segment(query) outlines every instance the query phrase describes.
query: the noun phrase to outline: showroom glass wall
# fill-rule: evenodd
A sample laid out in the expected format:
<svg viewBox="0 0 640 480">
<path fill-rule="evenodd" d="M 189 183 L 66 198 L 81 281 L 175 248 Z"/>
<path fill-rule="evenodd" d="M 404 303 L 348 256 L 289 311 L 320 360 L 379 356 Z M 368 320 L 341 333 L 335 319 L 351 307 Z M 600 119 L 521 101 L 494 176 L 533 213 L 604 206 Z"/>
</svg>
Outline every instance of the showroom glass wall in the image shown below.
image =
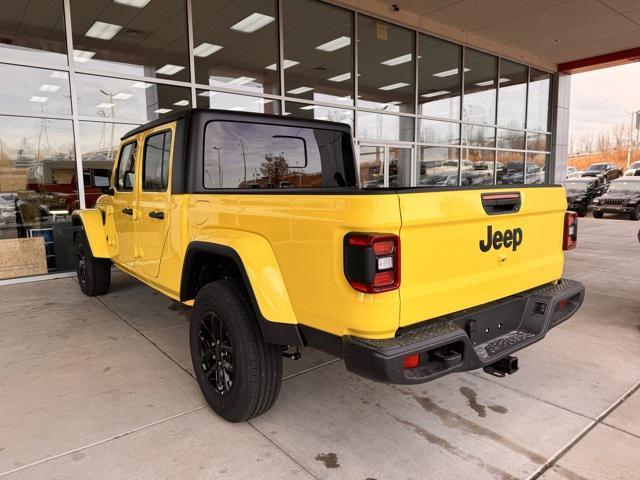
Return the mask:
<svg viewBox="0 0 640 480">
<path fill-rule="evenodd" d="M 363 187 L 400 186 L 438 186 L 507 183 L 535 183 L 547 181 L 551 139 L 549 116 L 551 74 L 318 0 L 17 0 L 0 24 L 0 73 L 5 81 L 0 93 L 0 243 L 0 279 L 66 271 L 74 268 L 70 213 L 75 207 L 92 207 L 102 190 L 89 184 L 92 175 L 111 168 L 121 135 L 133 127 L 173 111 L 193 106 L 278 114 L 350 123 L 360 148 L 360 177 Z"/>
</svg>

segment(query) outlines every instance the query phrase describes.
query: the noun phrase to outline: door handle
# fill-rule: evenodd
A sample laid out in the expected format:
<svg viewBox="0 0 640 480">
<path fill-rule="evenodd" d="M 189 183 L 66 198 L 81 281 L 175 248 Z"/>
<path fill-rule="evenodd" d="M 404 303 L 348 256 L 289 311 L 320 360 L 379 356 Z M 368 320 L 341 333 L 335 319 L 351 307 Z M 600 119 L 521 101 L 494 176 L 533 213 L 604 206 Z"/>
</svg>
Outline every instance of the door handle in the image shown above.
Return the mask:
<svg viewBox="0 0 640 480">
<path fill-rule="evenodd" d="M 130 215 L 132 216 L 133 214 L 133 209 L 131 208 L 123 208 L 122 211 L 123 214 Z"/>
<path fill-rule="evenodd" d="M 164 213 L 160 211 L 152 211 L 148 213 L 149 217 L 156 219 L 160 219 L 160 220 L 164 219 Z"/>
</svg>

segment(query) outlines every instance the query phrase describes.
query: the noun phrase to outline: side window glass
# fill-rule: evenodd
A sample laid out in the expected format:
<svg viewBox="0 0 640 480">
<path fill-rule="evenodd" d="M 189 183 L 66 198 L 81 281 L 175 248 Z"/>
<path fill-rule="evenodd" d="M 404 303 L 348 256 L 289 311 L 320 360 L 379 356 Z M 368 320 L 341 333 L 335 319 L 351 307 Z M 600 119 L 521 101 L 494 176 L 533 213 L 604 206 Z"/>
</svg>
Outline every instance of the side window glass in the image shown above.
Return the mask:
<svg viewBox="0 0 640 480">
<path fill-rule="evenodd" d="M 166 191 L 168 184 L 168 174 L 172 135 L 171 131 L 165 131 L 148 137 L 145 142 L 143 165 L 143 184 L 142 189 L 146 191 Z"/>
<path fill-rule="evenodd" d="M 133 142 L 128 144 L 127 144 L 122 148 L 119 161 L 116 182 L 116 189 L 122 191 L 132 191 L 134 183 L 135 162 L 137 150 L 137 142 Z"/>
</svg>

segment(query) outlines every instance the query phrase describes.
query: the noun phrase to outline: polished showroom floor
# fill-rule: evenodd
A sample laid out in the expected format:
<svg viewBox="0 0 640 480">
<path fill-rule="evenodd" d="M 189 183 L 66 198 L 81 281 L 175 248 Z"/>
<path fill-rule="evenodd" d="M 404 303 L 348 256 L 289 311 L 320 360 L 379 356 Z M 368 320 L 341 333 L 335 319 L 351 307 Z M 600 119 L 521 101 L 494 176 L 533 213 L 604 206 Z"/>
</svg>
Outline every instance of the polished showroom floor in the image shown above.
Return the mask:
<svg viewBox="0 0 640 480">
<path fill-rule="evenodd" d="M 456 374 L 422 386 L 400 387 L 374 383 L 348 374 L 339 360 L 315 351 L 305 351 L 300 361 L 285 360 L 286 377 L 276 406 L 264 416 L 243 424 L 227 424 L 206 407 L 191 373 L 186 334 L 189 310 L 120 273 L 115 273 L 110 294 L 100 298 L 85 298 L 73 278 L 0 286 L 0 477 L 10 479 L 197 479 L 201 478 L 434 479 L 637 479 L 640 463 L 640 246 L 636 237 L 640 223 L 627 220 L 580 218 L 579 247 L 567 255 L 566 276 L 587 284 L 586 304 L 574 318 L 552 331 L 547 338 L 519 354 L 521 371 L 501 380 L 480 372 Z"/>
</svg>

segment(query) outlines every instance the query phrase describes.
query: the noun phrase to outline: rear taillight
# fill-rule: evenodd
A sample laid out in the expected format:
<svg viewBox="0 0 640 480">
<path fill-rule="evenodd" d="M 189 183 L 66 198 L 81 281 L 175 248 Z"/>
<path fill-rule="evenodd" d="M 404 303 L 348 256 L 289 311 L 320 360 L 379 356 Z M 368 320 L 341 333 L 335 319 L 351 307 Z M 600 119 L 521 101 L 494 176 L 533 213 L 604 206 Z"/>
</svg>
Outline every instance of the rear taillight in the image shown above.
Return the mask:
<svg viewBox="0 0 640 480">
<path fill-rule="evenodd" d="M 575 248 L 577 244 L 578 224 L 578 213 L 571 211 L 567 211 L 565 214 L 564 230 L 563 241 L 563 250 L 569 250 Z"/>
<path fill-rule="evenodd" d="M 367 293 L 379 293 L 399 288 L 400 282 L 400 242 L 398 236 L 391 234 L 375 234 L 351 233 L 345 236 L 344 245 L 344 269 L 345 275 L 351 286 L 356 290 Z"/>
</svg>

